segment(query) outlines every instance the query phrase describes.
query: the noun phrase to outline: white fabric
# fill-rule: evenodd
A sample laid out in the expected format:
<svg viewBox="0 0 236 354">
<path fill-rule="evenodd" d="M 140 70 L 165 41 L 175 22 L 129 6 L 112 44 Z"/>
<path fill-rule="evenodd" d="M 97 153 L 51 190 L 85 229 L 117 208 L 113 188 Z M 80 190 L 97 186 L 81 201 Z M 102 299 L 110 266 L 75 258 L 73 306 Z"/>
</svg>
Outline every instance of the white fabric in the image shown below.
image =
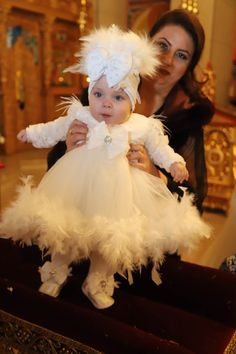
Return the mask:
<svg viewBox="0 0 236 354">
<path fill-rule="evenodd" d="M 132 110 L 133 111 L 134 111 L 136 103 L 136 101 L 141 102 L 140 96 L 138 91 L 138 87 L 140 82 L 140 80 L 139 76 L 132 74 L 131 74 L 127 76 L 126 77 L 119 85 L 119 87 L 123 89 L 129 97 L 131 102 Z"/>
<path fill-rule="evenodd" d="M 129 149 L 128 136 L 128 131 L 122 126 L 117 126 L 115 130 L 113 129 L 109 129 L 105 122 L 98 123 L 92 130 L 91 128 L 87 144 L 87 149 L 92 149 L 103 146 L 106 148 L 107 152 L 108 158 L 113 158 L 124 152 L 128 153 Z"/>
<path fill-rule="evenodd" d="M 120 125 L 108 126 L 103 122 L 97 122 L 91 115 L 88 107 L 83 107 L 79 101 L 74 101 L 69 108 L 67 116 L 59 118 L 51 122 L 34 125 L 27 127 L 27 133 L 28 141 L 32 143 L 35 147 L 45 148 L 53 146 L 60 140 L 65 140 L 68 128 L 72 121 L 77 118 L 87 124 L 89 128 L 88 141 L 85 149 L 90 149 L 102 146 L 106 149 L 110 158 L 121 154 L 125 156 L 129 149 L 129 143 L 144 144 L 155 164 L 165 169 L 169 172 L 170 165 L 175 162 L 181 162 L 185 164 L 184 159 L 171 148 L 168 144 L 168 137 L 164 133 L 164 129 L 160 120 L 149 117 L 149 118 L 136 113 L 132 113 L 128 121 Z M 104 138 L 111 137 L 111 144 Z"/>
<path fill-rule="evenodd" d="M 159 51 L 156 45 L 146 36 L 140 36 L 131 31 L 124 31 L 113 25 L 107 28 L 102 28 L 93 31 L 87 36 L 80 38 L 82 42 L 80 51 L 75 55 L 80 58 L 78 63 L 67 68 L 64 72 L 81 73 L 89 76 L 90 81 L 89 86 L 89 94 L 99 78 L 105 75 L 109 87 L 122 86 L 130 99 L 133 111 L 135 106 L 136 100 L 140 100 L 138 92 L 138 85 L 141 77 L 154 75 L 156 71 L 157 67 L 160 63 L 158 57 Z"/>
<path fill-rule="evenodd" d="M 113 53 L 113 55 L 105 48 L 97 48 L 88 54 L 86 60 L 86 69 L 89 75 L 91 81 L 97 81 L 101 76 L 105 75 L 107 80 L 108 86 L 112 87 L 116 85 L 120 82 L 128 75 L 132 68 L 132 56 L 130 52 L 120 52 L 118 56 L 117 53 Z"/>
<path fill-rule="evenodd" d="M 98 48 L 95 50 L 90 52 L 87 57 L 85 62 L 86 70 L 89 74 L 90 81 L 88 89 L 89 95 L 92 90 L 98 79 L 99 79 L 105 74 L 108 86 L 109 87 L 113 87 L 117 85 L 125 91 L 129 97 L 131 102 L 132 110 L 134 110 L 135 106 L 136 100 L 139 99 L 138 88 L 139 80 L 140 82 L 139 76 L 131 72 L 133 63 L 132 60 L 132 56 L 130 52 L 120 52 L 117 56 L 116 52 L 112 57 L 110 54 L 105 48 Z"/>
<path fill-rule="evenodd" d="M 66 120 L 71 120 L 70 114 L 77 110 L 80 119 L 88 123 L 90 134 L 87 144 L 71 151 L 63 156 L 45 175 L 37 188 L 32 188 L 30 178 L 26 179 L 24 185 L 20 188 L 17 200 L 7 209 L 3 213 L 0 228 L 1 234 L 29 245 L 35 243 L 43 250 L 47 250 L 51 254 L 70 254 L 71 261 L 78 261 L 90 255 L 94 251 L 99 252 L 109 266 L 122 272 L 129 271 L 146 264 L 149 258 L 156 264 L 162 261 L 164 252 L 175 252 L 178 247 L 194 248 L 202 237 L 209 237 L 210 229 L 201 219 L 189 196 L 185 195 L 181 203 L 170 193 L 164 183 L 159 179 L 129 165 L 126 155 L 127 151 L 127 140 L 119 151 L 101 139 L 101 135 L 94 133 L 97 128 L 108 131 L 113 139 L 126 137 L 129 142 L 144 143 L 156 163 L 168 169 L 171 163 L 183 159 L 168 146 L 168 138 L 164 136 L 162 124 L 157 120 L 135 114 L 125 123 L 117 126 L 107 127 L 102 123 L 96 122 L 91 116 L 87 108 L 82 108 L 79 103 L 73 103 L 68 112 L 68 117 L 52 123 L 57 127 L 49 142 L 56 141 L 62 135 L 62 126 L 67 126 Z M 49 141 L 41 137 L 51 133 L 51 124 L 46 124 L 29 130 L 35 146 Z"/>
</svg>

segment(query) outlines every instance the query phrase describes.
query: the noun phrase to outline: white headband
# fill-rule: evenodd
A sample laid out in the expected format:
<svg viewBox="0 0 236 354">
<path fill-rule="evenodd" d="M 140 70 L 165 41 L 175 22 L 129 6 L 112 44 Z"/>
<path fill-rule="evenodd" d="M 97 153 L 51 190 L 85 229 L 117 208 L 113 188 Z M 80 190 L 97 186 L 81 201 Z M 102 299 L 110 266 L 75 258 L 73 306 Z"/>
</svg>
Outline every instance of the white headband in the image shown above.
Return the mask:
<svg viewBox="0 0 236 354">
<path fill-rule="evenodd" d="M 151 76 L 155 73 L 157 65 L 159 64 L 158 55 L 158 51 L 155 45 L 145 36 L 139 36 L 132 31 L 125 32 L 121 31 L 117 26 L 112 26 L 93 31 L 90 35 L 80 38 L 83 42 L 81 51 L 75 55 L 81 59 L 78 63 L 66 69 L 65 72 L 81 73 L 89 76 L 90 80 L 89 89 L 89 94 L 97 81 L 101 76 L 105 75 L 109 87 L 118 86 L 124 89 L 131 101 L 132 109 L 135 107 L 136 100 L 140 100 L 138 92 L 138 87 L 141 76 Z"/>
<path fill-rule="evenodd" d="M 138 88 L 140 80 L 139 76 L 138 76 L 131 74 L 129 75 L 127 75 L 125 79 L 117 84 L 118 88 L 120 88 L 124 90 L 128 96 L 131 102 L 132 111 L 134 110 L 136 101 L 141 102 L 140 99 L 139 93 L 138 92 Z M 88 93 L 90 94 L 93 88 L 97 81 L 98 80 L 91 81 L 91 78 L 89 84 L 88 89 Z M 111 87 L 114 85 L 110 86 Z"/>
</svg>

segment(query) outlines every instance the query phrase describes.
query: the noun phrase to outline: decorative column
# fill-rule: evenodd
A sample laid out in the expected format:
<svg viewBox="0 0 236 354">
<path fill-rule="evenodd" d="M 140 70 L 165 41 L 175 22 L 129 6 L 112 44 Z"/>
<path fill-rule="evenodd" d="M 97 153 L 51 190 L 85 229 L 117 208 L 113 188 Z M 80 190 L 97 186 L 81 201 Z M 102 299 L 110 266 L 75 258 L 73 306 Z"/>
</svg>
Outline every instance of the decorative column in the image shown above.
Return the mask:
<svg viewBox="0 0 236 354">
<path fill-rule="evenodd" d="M 51 81 L 52 67 L 52 37 L 53 25 L 55 20 L 55 16 L 46 15 L 43 20 L 42 23 L 43 38 L 44 44 L 44 58 L 43 56 L 44 64 L 43 66 L 44 70 L 44 87 L 46 91 L 47 92 L 50 86 Z"/>
<path fill-rule="evenodd" d="M 5 98 L 8 96 L 6 95 L 7 89 L 7 19 L 12 7 L 0 4 L 0 46 L 1 50 L 0 61 L 0 115 L 0 144 L 5 144 L 5 128 L 4 130 L 6 120 L 9 115 L 11 102 Z M 5 151 L 5 145 L 4 148 Z"/>
<path fill-rule="evenodd" d="M 42 20 L 41 25 L 44 52 L 43 50 L 43 64 L 42 66 L 44 75 L 42 83 L 43 87 L 42 92 L 42 100 L 43 110 L 45 113 L 42 118 L 42 121 L 47 122 L 51 118 L 49 112 L 53 111 L 52 102 L 51 85 L 53 65 L 52 41 L 53 26 L 55 21 L 55 17 L 47 14 Z"/>
<path fill-rule="evenodd" d="M 1 73 L 0 78 L 1 76 L 1 81 L 0 86 L 2 90 L 0 91 L 4 92 L 4 90 L 7 80 L 7 68 L 6 64 L 7 48 L 7 36 L 6 38 L 7 30 L 7 17 L 10 11 L 10 7 L 7 7 L 5 4 L 4 7 L 0 4 L 0 45 L 1 49 L 0 64 Z"/>
</svg>

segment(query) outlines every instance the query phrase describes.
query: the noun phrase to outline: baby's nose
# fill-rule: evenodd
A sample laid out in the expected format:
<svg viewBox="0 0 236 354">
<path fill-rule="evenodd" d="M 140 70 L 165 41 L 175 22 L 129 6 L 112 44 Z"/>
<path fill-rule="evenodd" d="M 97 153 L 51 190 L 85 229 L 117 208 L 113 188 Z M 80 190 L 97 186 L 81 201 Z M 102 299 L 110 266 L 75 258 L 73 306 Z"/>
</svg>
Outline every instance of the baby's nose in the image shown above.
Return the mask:
<svg viewBox="0 0 236 354">
<path fill-rule="evenodd" d="M 103 106 L 106 108 L 111 108 L 112 107 L 112 103 L 111 100 L 107 99 L 106 98 L 103 102 Z"/>
</svg>

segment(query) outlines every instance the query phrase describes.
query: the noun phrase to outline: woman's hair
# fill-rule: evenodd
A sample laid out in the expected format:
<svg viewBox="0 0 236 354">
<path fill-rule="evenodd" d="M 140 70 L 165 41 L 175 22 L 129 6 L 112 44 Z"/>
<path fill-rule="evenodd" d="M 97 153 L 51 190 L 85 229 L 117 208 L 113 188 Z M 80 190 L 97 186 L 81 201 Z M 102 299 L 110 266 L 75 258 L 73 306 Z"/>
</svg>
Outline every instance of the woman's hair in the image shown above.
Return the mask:
<svg viewBox="0 0 236 354">
<path fill-rule="evenodd" d="M 196 80 L 194 70 L 199 61 L 204 47 L 205 41 L 205 35 L 204 30 L 200 22 L 196 16 L 185 10 L 180 9 L 176 9 L 165 12 L 156 22 L 149 33 L 149 36 L 152 37 L 157 33 L 164 27 L 168 25 L 174 25 L 179 26 L 185 30 L 191 37 L 193 41 L 194 46 L 194 50 L 192 58 L 188 68 L 186 72 L 179 82 L 183 88 L 186 93 L 194 94 L 195 91 L 199 91 L 199 86 L 203 85 Z"/>
</svg>

